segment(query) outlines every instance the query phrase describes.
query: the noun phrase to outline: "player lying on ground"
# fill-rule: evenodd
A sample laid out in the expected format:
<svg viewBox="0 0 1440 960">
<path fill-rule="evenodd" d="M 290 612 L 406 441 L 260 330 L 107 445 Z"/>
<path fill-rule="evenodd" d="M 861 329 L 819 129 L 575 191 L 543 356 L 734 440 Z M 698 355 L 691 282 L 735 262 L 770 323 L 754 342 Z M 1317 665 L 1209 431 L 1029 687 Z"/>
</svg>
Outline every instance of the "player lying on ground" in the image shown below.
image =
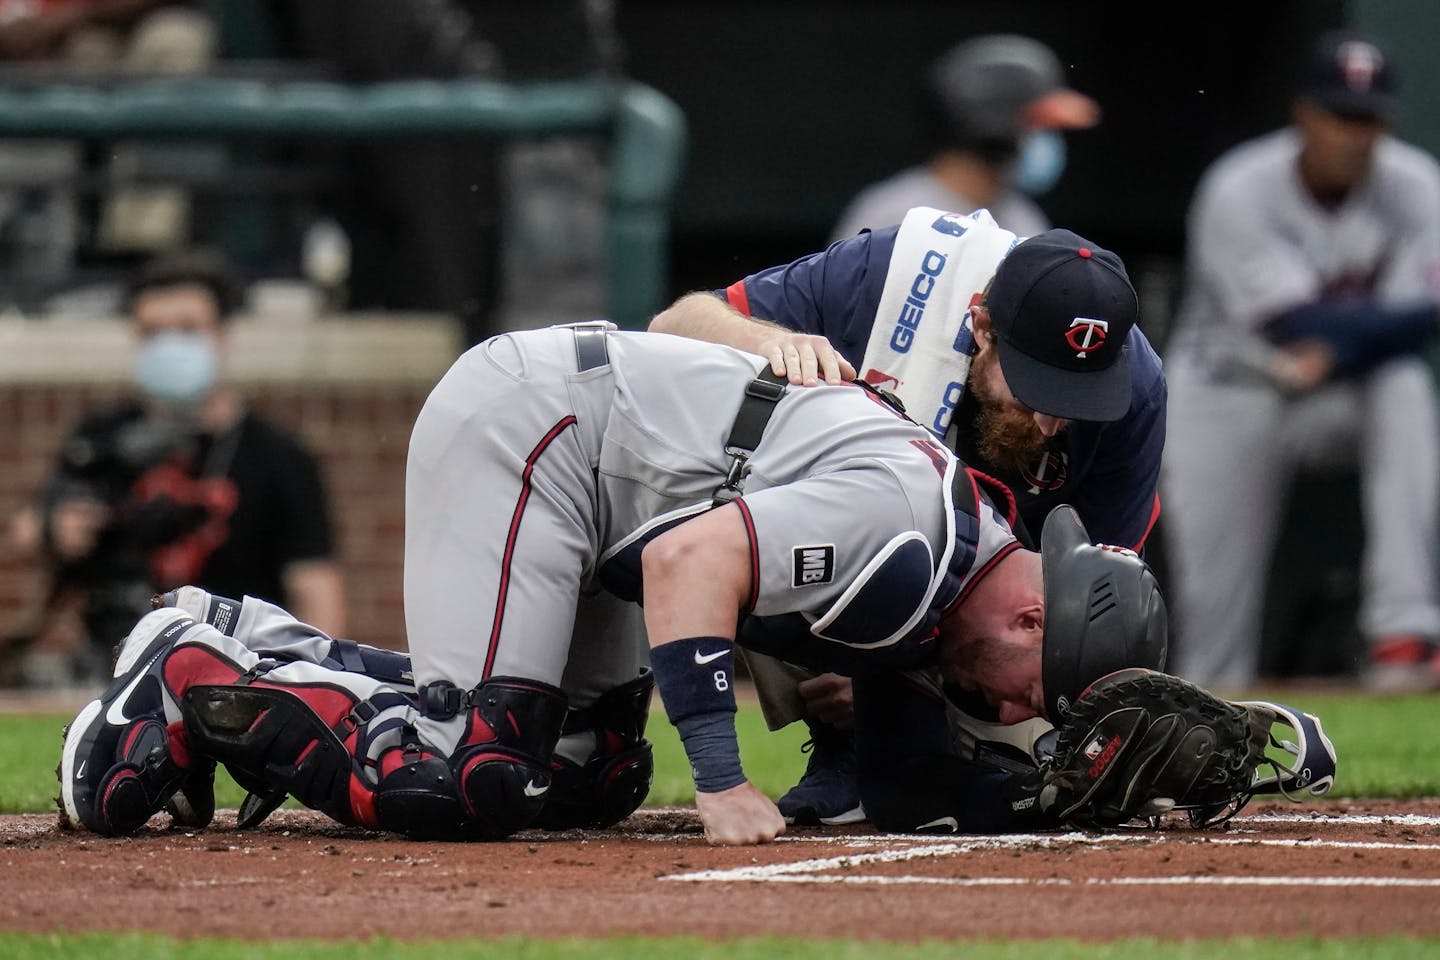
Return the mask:
<svg viewBox="0 0 1440 960">
<path fill-rule="evenodd" d="M 693 765 L 700 815 L 712 842 L 742 843 L 772 840 L 785 826 L 775 806 L 743 777 L 734 735 L 733 646 L 738 640 L 803 663 L 825 653 L 829 666 L 884 671 L 944 663 L 947 678 L 979 693 L 997 710 L 1041 711 L 1040 649 L 1045 613 L 1040 557 L 1020 548 L 972 474 L 867 386 L 786 389 L 760 374 L 764 360 L 725 347 L 583 325 L 499 336 L 465 353 L 429 397 L 412 435 L 407 476 L 405 593 L 410 660 L 296 629 L 288 616 L 256 619 L 263 604 L 218 601 L 163 608 L 143 618 L 121 648 L 113 684 L 69 725 L 60 772 L 68 819 L 106 834 L 135 830 L 175 796 L 182 823 L 208 821 L 208 780 L 217 760 L 255 795 L 241 815 L 250 823 L 288 794 L 341 821 L 422 837 L 498 838 L 522 827 L 613 823 L 634 809 L 649 788 L 650 756 L 642 735 L 648 688 L 644 649 L 627 617 L 642 594 L 654 678 Z M 1077 661 L 1090 675 L 1061 671 L 1048 696 L 1074 699 L 1091 680 L 1119 666 L 1160 664 L 1154 643 L 1115 662 Z M 1092 582 L 1050 583 L 1051 595 L 1090 595 Z M 1140 589 L 1137 601 L 1163 614 L 1157 591 Z M 1138 636 L 1164 641 L 1158 617 Z M 1131 555 L 1100 550 L 1118 563 L 1139 564 Z"/>
</svg>

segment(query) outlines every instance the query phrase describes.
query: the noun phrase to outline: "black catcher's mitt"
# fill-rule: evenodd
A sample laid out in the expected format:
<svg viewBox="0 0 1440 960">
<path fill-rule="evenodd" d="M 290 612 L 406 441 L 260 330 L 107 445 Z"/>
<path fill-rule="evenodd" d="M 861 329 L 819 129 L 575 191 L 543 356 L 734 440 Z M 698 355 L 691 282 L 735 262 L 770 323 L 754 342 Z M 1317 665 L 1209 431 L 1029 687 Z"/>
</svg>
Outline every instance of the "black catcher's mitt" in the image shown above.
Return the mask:
<svg viewBox="0 0 1440 960">
<path fill-rule="evenodd" d="M 1054 754 L 1041 768 L 1040 808 L 1064 822 L 1078 827 L 1110 827 L 1157 819 L 1171 810 L 1186 810 L 1194 827 L 1221 823 L 1242 808 L 1256 792 L 1278 792 L 1295 799 L 1294 792 L 1324 793 L 1333 781 L 1336 757 L 1316 718 L 1274 703 L 1229 703 L 1178 677 L 1146 669 L 1125 669 L 1099 679 L 1082 694 L 1059 725 Z M 1279 722 L 1294 728 L 1299 744 L 1271 739 L 1271 728 Z M 1297 759 L 1286 767 L 1265 755 L 1272 743 Z M 1274 774 L 1263 778 L 1256 773 L 1261 766 L 1272 766 Z"/>
</svg>

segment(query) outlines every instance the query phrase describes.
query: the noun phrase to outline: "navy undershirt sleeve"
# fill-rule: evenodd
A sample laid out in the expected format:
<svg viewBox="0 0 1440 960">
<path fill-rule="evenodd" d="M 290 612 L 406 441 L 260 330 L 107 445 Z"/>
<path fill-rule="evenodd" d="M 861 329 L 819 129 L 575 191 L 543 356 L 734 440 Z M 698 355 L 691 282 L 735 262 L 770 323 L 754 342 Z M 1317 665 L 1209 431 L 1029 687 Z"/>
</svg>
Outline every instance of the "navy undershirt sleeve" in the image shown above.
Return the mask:
<svg viewBox="0 0 1440 960">
<path fill-rule="evenodd" d="M 1133 407 L 1123 419 L 1097 427 L 1071 425 L 1077 436 L 1094 429 L 1094 458 L 1084 479 L 1070 495 L 1070 502 L 1083 518 L 1092 540 L 1142 550 L 1158 514 L 1157 490 L 1165 440 L 1168 388 L 1164 377 L 1158 374 L 1148 377 L 1148 388 L 1137 392 Z M 1134 375 L 1150 369 L 1149 354 L 1141 352 L 1137 341 L 1132 357 L 1138 358 Z"/>
<path fill-rule="evenodd" d="M 1274 341 L 1283 344 L 1307 339 L 1324 341 L 1334 351 L 1336 376 L 1361 374 L 1384 360 L 1397 356 L 1416 353 L 1426 348 L 1440 331 L 1435 304 L 1427 302 L 1398 306 L 1383 305 L 1367 299 L 1347 298 L 1304 305 L 1273 318 L 1266 327 Z"/>
</svg>

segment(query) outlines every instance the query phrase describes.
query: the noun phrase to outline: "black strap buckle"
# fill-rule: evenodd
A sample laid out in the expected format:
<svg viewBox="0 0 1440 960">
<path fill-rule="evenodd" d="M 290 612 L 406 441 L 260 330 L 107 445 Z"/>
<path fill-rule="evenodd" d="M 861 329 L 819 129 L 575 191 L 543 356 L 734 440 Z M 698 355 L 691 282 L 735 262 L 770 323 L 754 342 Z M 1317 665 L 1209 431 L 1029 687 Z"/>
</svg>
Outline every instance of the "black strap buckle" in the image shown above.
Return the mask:
<svg viewBox="0 0 1440 960">
<path fill-rule="evenodd" d="M 401 752 L 405 763 L 413 763 L 419 760 L 423 753 L 418 731 L 414 724 L 406 723 L 401 727 Z"/>
<path fill-rule="evenodd" d="M 739 498 L 743 493 L 744 482 L 751 470 L 746 453 L 727 448 L 727 451 L 733 458 L 725 479 L 712 493 L 712 505 L 721 506 Z"/>
<path fill-rule="evenodd" d="M 589 321 L 570 325 L 574 334 L 578 373 L 609 365 L 607 334 L 614 326 L 607 321 Z"/>
<path fill-rule="evenodd" d="M 754 397 L 776 403 L 784 394 L 788 385 L 788 380 L 777 381 L 768 379 L 755 378 L 745 387 L 745 396 Z"/>
<path fill-rule="evenodd" d="M 458 714 L 465 703 L 467 693 L 448 681 L 443 680 L 421 686 L 418 690 L 418 710 L 424 716 L 431 719 L 448 719 Z"/>
<path fill-rule="evenodd" d="M 742 496 L 744 483 L 751 470 L 747 460 L 759 445 L 770 418 L 789 385 L 788 378 L 775 374 L 767 367 L 746 385 L 743 397 L 724 449 L 732 459 L 725 479 L 712 493 L 712 506 L 721 506 Z"/>
<path fill-rule="evenodd" d="M 278 661 L 271 659 L 262 659 L 234 681 L 234 685 L 239 686 L 249 685 L 259 678 L 280 665 Z"/>
<path fill-rule="evenodd" d="M 354 732 L 367 723 L 380 713 L 380 708 L 369 700 L 365 699 L 357 702 L 346 716 L 341 718 L 339 725 L 344 736 Z"/>
</svg>

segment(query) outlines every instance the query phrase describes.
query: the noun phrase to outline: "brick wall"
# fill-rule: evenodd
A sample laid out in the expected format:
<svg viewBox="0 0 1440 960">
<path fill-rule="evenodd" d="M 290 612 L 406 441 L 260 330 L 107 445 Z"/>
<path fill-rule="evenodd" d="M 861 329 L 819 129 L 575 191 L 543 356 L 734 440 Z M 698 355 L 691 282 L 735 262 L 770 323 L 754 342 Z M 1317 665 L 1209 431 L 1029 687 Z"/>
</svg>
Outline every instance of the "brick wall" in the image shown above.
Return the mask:
<svg viewBox="0 0 1440 960">
<path fill-rule="evenodd" d="M 305 331 L 307 344 L 298 348 L 295 331 L 252 330 L 237 339 L 232 366 L 253 408 L 301 436 L 318 456 L 331 499 L 342 568 L 346 578 L 349 632 L 356 641 L 403 648 L 402 576 L 404 463 L 411 424 L 431 386 L 455 356 L 456 342 L 448 325 L 411 319 Z M 124 343 L 114 340 L 115 331 L 71 331 L 70 336 L 92 348 L 89 361 L 81 364 L 55 358 L 53 343 L 18 343 L 0 333 L 0 486 L 0 516 L 8 520 L 42 482 L 70 426 L 86 412 L 123 396 L 127 353 L 101 361 L 96 342 Z M 0 539 L 0 634 L 9 634 L 33 616 L 44 593 L 44 575 L 31 560 L 18 556 L 8 536 Z M 284 362 L 266 362 L 271 350 L 284 353 Z M 330 350 L 316 340 L 335 339 Z M 295 353 L 323 358 L 311 363 Z M 48 354 L 28 364 L 23 357 Z"/>
</svg>

